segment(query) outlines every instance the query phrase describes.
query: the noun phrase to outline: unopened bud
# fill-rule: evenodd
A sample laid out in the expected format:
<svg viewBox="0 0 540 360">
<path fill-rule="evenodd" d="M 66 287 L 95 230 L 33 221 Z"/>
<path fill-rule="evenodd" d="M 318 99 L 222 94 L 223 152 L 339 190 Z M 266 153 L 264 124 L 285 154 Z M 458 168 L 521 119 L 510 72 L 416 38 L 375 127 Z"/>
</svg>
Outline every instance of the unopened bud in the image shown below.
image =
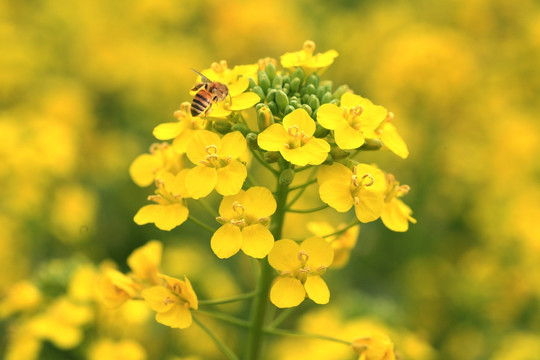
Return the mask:
<svg viewBox="0 0 540 360">
<path fill-rule="evenodd" d="M 230 122 L 226 121 L 214 121 L 212 125 L 213 129 L 222 134 L 226 134 L 229 132 L 230 132 L 232 126 Z"/>
<path fill-rule="evenodd" d="M 281 76 L 278 74 L 276 74 L 272 81 L 272 87 L 275 88 L 283 86 L 283 84 Z"/>
<path fill-rule="evenodd" d="M 307 104 L 311 107 L 312 110 L 318 109 L 318 108 L 320 105 L 319 100 L 316 95 L 313 94 L 309 96 Z"/>
<path fill-rule="evenodd" d="M 293 80 L 294 78 L 298 78 L 300 81 L 300 83 L 304 83 L 303 82 L 305 76 L 304 72 L 302 68 L 295 68 L 297 69 L 293 72 L 292 76 Z"/>
<path fill-rule="evenodd" d="M 332 94 L 330 92 L 326 92 L 322 97 L 321 100 L 321 104 L 325 104 L 330 102 L 333 98 Z"/>
<path fill-rule="evenodd" d="M 310 116 L 311 116 L 313 112 L 312 108 L 308 105 L 307 104 L 303 104 L 301 108 L 305 110 L 306 110 L 306 113 L 307 111 Z"/>
<path fill-rule="evenodd" d="M 263 156 L 264 160 L 268 163 L 273 163 L 277 162 L 280 158 L 281 157 L 279 152 L 277 151 L 267 151 L 269 152 L 265 152 Z"/>
<path fill-rule="evenodd" d="M 370 151 L 379 150 L 383 145 L 380 139 L 365 139 L 365 141 L 364 143 L 359 149 L 363 151 Z"/>
<path fill-rule="evenodd" d="M 241 132 L 245 137 L 249 131 L 249 130 L 245 125 L 240 123 L 235 123 L 231 128 L 232 131 L 237 131 Z"/>
<path fill-rule="evenodd" d="M 251 149 L 256 150 L 260 150 L 259 145 L 258 147 L 257 136 L 258 138 L 257 134 L 253 133 L 248 133 L 246 136 L 246 140 L 247 144 Z"/>
<path fill-rule="evenodd" d="M 266 93 L 269 88 L 270 88 L 271 84 L 270 80 L 266 72 L 264 71 L 258 71 L 257 76 L 258 74 L 258 86 L 262 88 L 262 90 Z"/>
<path fill-rule="evenodd" d="M 333 159 L 338 160 L 343 159 L 349 156 L 351 154 L 347 151 L 342 149 L 337 146 L 334 146 L 330 151 L 331 156 L 332 154 Z"/>
<path fill-rule="evenodd" d="M 316 129 L 314 133 L 314 136 L 317 138 L 323 138 L 327 136 L 329 134 L 330 130 L 323 127 L 318 123 L 316 125 Z"/>
<path fill-rule="evenodd" d="M 293 106 L 289 105 L 287 106 L 286 106 L 283 112 L 284 116 L 289 114 L 290 113 L 296 109 Z"/>
<path fill-rule="evenodd" d="M 349 91 L 349 89 L 348 85 L 341 85 L 334 91 L 333 96 L 336 99 L 341 99 L 342 95 Z"/>
<path fill-rule="evenodd" d="M 281 172 L 279 179 L 279 184 L 282 185 L 287 185 L 291 184 L 294 178 L 295 174 L 294 170 L 290 169 L 285 169 L 285 170 Z"/>
<path fill-rule="evenodd" d="M 313 73 L 309 75 L 306 81 L 306 84 L 308 85 L 312 84 L 314 88 L 317 88 L 319 84 L 319 81 L 320 79 L 318 75 L 314 73 Z"/>
<path fill-rule="evenodd" d="M 267 64 L 265 68 L 266 75 L 267 75 L 270 81 L 271 81 L 275 78 L 276 74 L 276 69 L 275 65 L 271 62 Z"/>
<path fill-rule="evenodd" d="M 253 92 L 258 95 L 261 100 L 259 101 L 262 102 L 263 102 L 265 98 L 265 94 L 263 90 L 260 86 L 257 85 L 252 88 L 252 92 Z"/>
<path fill-rule="evenodd" d="M 279 110 L 282 112 L 284 112 L 285 108 L 289 105 L 289 100 L 287 96 L 283 90 L 278 90 L 276 91 L 275 100 Z"/>
<path fill-rule="evenodd" d="M 272 113 L 268 106 L 263 106 L 257 113 L 257 121 L 259 129 L 261 132 L 267 128 L 274 123 L 274 118 Z"/>
</svg>

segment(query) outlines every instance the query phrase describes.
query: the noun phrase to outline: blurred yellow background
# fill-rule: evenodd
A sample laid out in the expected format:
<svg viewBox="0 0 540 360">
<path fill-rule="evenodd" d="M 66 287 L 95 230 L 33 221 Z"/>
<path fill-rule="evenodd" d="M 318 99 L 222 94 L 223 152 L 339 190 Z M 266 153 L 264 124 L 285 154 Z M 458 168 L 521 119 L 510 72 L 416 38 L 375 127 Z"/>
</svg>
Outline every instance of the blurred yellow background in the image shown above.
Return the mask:
<svg viewBox="0 0 540 360">
<path fill-rule="evenodd" d="M 173 274 L 193 273 L 194 285 L 211 292 L 211 280 L 226 284 L 225 296 L 237 293 L 252 279 L 239 279 L 232 270 L 239 259 L 220 264 L 210 255 L 208 243 L 192 237 L 180 239 L 183 233 L 194 233 L 189 223 L 168 234 L 149 226 L 137 227 L 131 219 L 149 193 L 133 184 L 127 172 L 131 161 L 151 145 L 153 126 L 173 119 L 172 113 L 187 99 L 195 78 L 190 68 L 201 69 L 225 58 L 230 66 L 252 63 L 266 56 L 277 58 L 285 52 L 299 50 L 306 39 L 316 41 L 317 51 L 338 50 L 339 57 L 323 76 L 338 85 L 346 82 L 353 90 L 396 113 L 395 123 L 410 149 L 411 156 L 404 161 L 387 152 L 366 155 L 366 162 L 375 162 L 413 188 L 406 199 L 419 222 L 403 234 L 390 232 L 380 223 L 364 225 L 349 264 L 342 271 L 328 274 L 334 297 L 327 308 L 308 306 L 301 322 L 302 329 L 335 328 L 345 332 L 364 321 L 374 321 L 394 335 L 396 344 L 409 359 L 539 359 L 540 349 L 540 152 L 539 96 L 540 92 L 540 4 L 534 0 L 362 1 L 193 1 L 153 0 L 118 1 L 0 0 L 0 297 L 8 293 L 15 283 L 27 279 L 55 293 L 55 288 L 67 284 L 74 268 L 111 259 L 123 266 L 131 250 L 154 238 L 163 240 L 171 264 L 178 264 L 177 255 L 196 268 L 175 268 Z M 179 359 L 192 353 L 179 345 L 181 337 L 196 339 L 199 333 L 167 332 L 167 339 L 134 331 L 118 333 L 108 329 L 105 335 L 127 334 L 143 343 L 149 358 Z M 316 358 L 326 344 L 276 341 L 275 358 Z M 42 359 L 85 358 L 85 353 L 46 346 L 42 351 Z M 202 352 L 201 359 L 219 358 L 219 353 L 199 343 L 193 353 Z M 0 334 L 6 333 L 14 317 L 0 319 Z M 343 355 L 331 350 L 325 359 L 353 359 L 352 354 Z M 209 265 L 197 270 L 197 256 Z M 86 332 L 87 340 L 104 335 Z M 0 339 L 0 354 L 8 340 Z M 151 324 L 162 335 L 166 330 Z"/>
</svg>

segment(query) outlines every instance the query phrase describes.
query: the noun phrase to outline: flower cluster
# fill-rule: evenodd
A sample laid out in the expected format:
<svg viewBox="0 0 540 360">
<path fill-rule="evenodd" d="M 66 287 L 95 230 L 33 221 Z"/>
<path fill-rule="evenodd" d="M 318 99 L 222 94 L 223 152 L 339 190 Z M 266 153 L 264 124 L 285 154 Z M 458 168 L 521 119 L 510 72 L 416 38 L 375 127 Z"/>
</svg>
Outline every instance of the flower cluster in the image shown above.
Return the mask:
<svg viewBox="0 0 540 360">
<path fill-rule="evenodd" d="M 157 140 L 173 142 L 153 145 L 150 154 L 141 155 L 133 162 L 130 171 L 135 182 L 143 187 L 155 182 L 156 190 L 148 199 L 155 203 L 141 208 L 133 218 L 137 224 L 153 223 L 162 230 L 172 230 L 189 219 L 211 233 L 208 237 L 210 247 L 219 259 L 229 258 L 240 251 L 252 258 L 260 259 L 261 284 L 254 297 L 267 297 L 279 309 L 299 306 L 306 297 L 320 305 L 330 301 L 330 290 L 322 277 L 332 265 L 336 269 L 345 265 L 355 245 L 359 224 L 380 219 L 392 231 L 406 231 L 410 222 L 415 223 L 411 210 L 400 198 L 410 190 L 408 186 L 399 184 L 394 177 L 376 166 L 357 159 L 367 151 L 387 149 L 404 159 L 408 157 L 408 149 L 393 123 L 394 115 L 382 106 L 356 94 L 345 84 L 334 89 L 331 81 L 321 80 L 321 75 L 338 55 L 335 50 L 314 54 L 315 44 L 308 40 L 301 51 L 283 54 L 279 70 L 276 59 L 266 58 L 255 64 L 229 67 L 224 60 L 201 72 L 192 91 L 193 102 L 184 102 L 174 115 L 178 121 L 158 125 L 153 132 Z M 106 301 L 113 305 L 138 297 L 142 297 L 155 312 L 157 322 L 173 327 L 185 328 L 191 324 L 191 311 L 198 308 L 197 298 L 187 278 L 183 281 L 156 273 L 156 256 L 150 261 L 132 260 L 127 260 L 134 273 L 127 276 L 115 270 L 107 270 L 103 287 Z M 284 233 L 288 213 L 315 213 L 328 207 L 345 214 L 354 207 L 355 221 L 336 230 L 328 222 L 307 225 L 316 237 L 296 240 Z M 310 186 L 317 186 L 321 206 L 314 209 L 295 209 L 294 205 Z M 221 227 L 199 220 L 190 205 L 199 200 Z M 370 340 L 358 340 L 353 346 L 362 358 L 378 358 Z M 265 308 L 262 301 L 254 301 L 252 312 L 261 315 L 254 317 L 253 331 L 262 333 Z M 214 191 L 222 197 L 218 210 L 212 200 L 204 200 Z M 256 354 L 257 340 L 250 341 L 250 355 Z M 198 110 L 190 111 L 195 102 Z"/>
</svg>

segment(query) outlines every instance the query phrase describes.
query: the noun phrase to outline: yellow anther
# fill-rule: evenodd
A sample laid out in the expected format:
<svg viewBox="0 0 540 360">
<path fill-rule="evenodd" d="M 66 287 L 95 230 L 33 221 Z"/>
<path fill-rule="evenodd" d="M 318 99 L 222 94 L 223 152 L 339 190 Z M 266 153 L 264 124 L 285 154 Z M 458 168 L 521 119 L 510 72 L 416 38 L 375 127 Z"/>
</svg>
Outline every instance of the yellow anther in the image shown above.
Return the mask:
<svg viewBox="0 0 540 360">
<path fill-rule="evenodd" d="M 363 112 L 364 108 L 362 106 L 358 105 L 351 109 L 350 113 L 353 117 L 357 117 L 361 115 Z"/>
<path fill-rule="evenodd" d="M 407 194 L 410 190 L 410 186 L 408 185 L 402 185 L 399 187 L 399 191 L 401 195 L 403 195 Z"/>
<path fill-rule="evenodd" d="M 212 156 L 217 156 L 217 152 L 218 150 L 217 146 L 212 144 L 213 145 L 210 145 L 206 146 L 205 150 L 208 155 L 214 157 Z"/>
<path fill-rule="evenodd" d="M 353 200 L 354 200 L 355 205 L 358 205 L 360 202 L 360 200 L 358 196 L 354 196 Z"/>
<path fill-rule="evenodd" d="M 368 173 L 369 174 L 364 174 L 362 177 L 362 185 L 368 187 L 373 185 L 375 180 L 374 179 L 372 175 Z M 366 183 L 364 183 L 364 181 L 366 178 L 370 180 Z"/>
<path fill-rule="evenodd" d="M 240 215 L 244 213 L 245 209 L 243 205 L 240 202 L 236 201 L 232 204 L 233 211 L 234 211 Z"/>
<path fill-rule="evenodd" d="M 148 201 L 150 201 L 158 203 L 162 200 L 162 196 L 158 195 L 149 195 L 147 198 Z"/>
<path fill-rule="evenodd" d="M 315 44 L 313 41 L 309 40 L 308 40 L 304 42 L 303 46 L 303 50 L 311 54 L 314 52 L 315 48 Z"/>
<path fill-rule="evenodd" d="M 166 305 L 176 302 L 174 300 L 167 296 L 167 298 L 166 296 L 163 300 L 163 304 Z"/>
<path fill-rule="evenodd" d="M 298 125 L 294 125 L 288 128 L 288 134 L 291 136 L 296 138 L 298 135 L 300 131 Z"/>
<path fill-rule="evenodd" d="M 299 269 L 299 272 L 303 274 L 307 274 L 311 272 L 311 271 L 310 267 L 307 267 Z"/>
<path fill-rule="evenodd" d="M 356 174 L 354 174 L 350 177 L 352 178 L 352 183 L 354 187 L 358 187 L 359 183 L 358 182 L 358 178 Z"/>
<path fill-rule="evenodd" d="M 309 258 L 309 254 L 306 251 L 302 250 L 298 253 L 298 259 L 303 262 L 307 262 Z"/>
</svg>

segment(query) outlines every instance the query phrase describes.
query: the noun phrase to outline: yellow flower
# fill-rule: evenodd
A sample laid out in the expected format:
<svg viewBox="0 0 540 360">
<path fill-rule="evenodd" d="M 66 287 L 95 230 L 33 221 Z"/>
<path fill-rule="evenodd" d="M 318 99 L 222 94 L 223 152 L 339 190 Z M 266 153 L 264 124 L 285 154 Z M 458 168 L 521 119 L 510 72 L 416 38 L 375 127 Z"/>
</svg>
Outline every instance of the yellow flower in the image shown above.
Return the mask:
<svg viewBox="0 0 540 360">
<path fill-rule="evenodd" d="M 212 81 L 224 83 L 228 87 L 230 98 L 213 105 L 209 116 L 213 118 L 226 118 L 234 111 L 241 111 L 252 107 L 260 101 L 259 96 L 253 92 L 247 91 L 249 86 L 249 77 L 256 78 L 258 68 L 258 64 L 236 66 L 232 69 L 228 68 L 227 62 L 223 60 L 218 63 L 213 63 L 210 68 L 200 72 Z M 197 82 L 200 82 L 200 77 Z"/>
<path fill-rule="evenodd" d="M 281 56 L 281 63 L 284 68 L 302 67 L 307 75 L 319 69 L 324 69 L 331 65 L 338 54 L 335 50 L 331 50 L 313 55 L 315 48 L 315 43 L 309 40 L 304 42 L 302 50 L 295 52 L 288 52 Z"/>
<path fill-rule="evenodd" d="M 380 139 L 384 146 L 385 146 L 395 154 L 400 157 L 404 159 L 408 157 L 409 153 L 408 147 L 404 141 L 398 133 L 396 128 L 391 122 L 395 115 L 389 111 L 384 121 L 379 125 L 375 131 L 376 136 Z"/>
<path fill-rule="evenodd" d="M 104 275 L 98 280 L 98 290 L 106 306 L 111 308 L 120 306 L 121 305 L 128 300 L 138 295 L 141 287 L 129 277 L 114 269 L 109 268 L 104 270 Z"/>
<path fill-rule="evenodd" d="M 352 346 L 355 353 L 359 356 L 358 360 L 395 360 L 396 358 L 393 350 L 394 346 L 389 337 L 381 333 L 375 332 L 369 336 L 357 339 L 352 342 Z"/>
<path fill-rule="evenodd" d="M 160 280 L 158 276 L 158 267 L 160 266 L 163 248 L 162 243 L 156 240 L 154 240 L 134 250 L 128 258 L 127 262 L 132 271 L 134 276 L 139 280 L 143 280 L 151 284 L 157 284 Z"/>
<path fill-rule="evenodd" d="M 218 193 L 225 196 L 236 194 L 241 188 L 247 175 L 246 167 L 238 159 L 245 151 L 247 144 L 245 139 L 241 133 L 236 131 L 226 134 L 221 140 L 216 133 L 205 130 L 200 130 L 194 134 L 187 147 L 187 156 L 196 166 L 187 173 L 185 184 L 190 195 L 195 199 L 201 198 L 206 196 L 215 188 Z"/>
<path fill-rule="evenodd" d="M 398 232 L 404 232 L 408 230 L 409 222 L 416 223 L 416 219 L 411 216 L 412 210 L 402 201 L 399 198 L 407 194 L 410 189 L 409 185 L 400 185 L 392 174 L 387 174 L 387 186 L 385 194 L 385 202 L 383 210 L 381 214 L 381 219 L 386 227 L 391 230 Z"/>
<path fill-rule="evenodd" d="M 162 172 L 168 172 L 176 175 L 183 167 L 183 161 L 179 154 L 175 153 L 170 145 L 166 143 L 160 144 L 153 144 L 150 149 L 150 154 L 143 154 L 138 156 L 130 165 L 129 172 L 132 179 L 138 186 L 144 187 L 150 185 L 156 178 L 160 176 Z"/>
<path fill-rule="evenodd" d="M 388 111 L 383 107 L 378 105 L 374 105 L 371 101 L 360 96 L 349 93 L 345 93 L 341 98 L 341 107 L 334 104 L 323 104 L 319 109 L 317 113 L 317 119 L 320 125 L 326 128 L 334 131 L 334 137 L 337 145 L 342 149 L 355 149 L 364 144 L 366 138 L 374 138 L 376 129 L 386 118 Z"/>
<path fill-rule="evenodd" d="M 204 120 L 200 117 L 192 117 L 191 115 L 189 102 L 184 102 L 174 114 L 178 121 L 165 123 L 160 124 L 154 128 L 153 135 L 160 140 L 166 140 L 173 139 L 172 147 L 177 154 L 184 154 L 186 151 L 187 143 L 195 131 L 202 129 L 204 129 Z"/>
<path fill-rule="evenodd" d="M 325 240 L 331 244 L 334 251 L 334 259 L 332 264 L 332 268 L 341 268 L 347 264 L 352 250 L 356 244 L 360 227 L 355 225 L 354 227 L 350 228 L 338 235 L 334 236 L 325 237 Z M 307 223 L 307 229 L 316 236 L 320 236 L 321 237 L 335 232 L 342 229 L 345 225 L 340 225 L 336 229 L 326 222 L 322 221 L 320 222 L 311 222 Z"/>
<path fill-rule="evenodd" d="M 285 160 L 291 163 L 299 166 L 312 165 L 318 165 L 325 161 L 330 150 L 330 145 L 324 140 L 313 137 L 316 126 L 314 121 L 304 109 L 297 109 L 284 117 L 282 124 L 273 124 L 258 135 L 258 144 L 262 149 L 270 151 L 279 151 Z"/>
<path fill-rule="evenodd" d="M 39 289 L 35 285 L 28 281 L 21 281 L 11 286 L 8 292 L 0 302 L 0 318 L 4 318 L 18 311 L 30 310 L 36 307 L 42 301 L 42 295 Z"/>
<path fill-rule="evenodd" d="M 353 167 L 353 171 L 341 164 L 337 163 L 330 166 L 324 166 L 320 168 L 318 174 L 319 192 L 321 200 L 340 212 L 346 212 L 354 205 L 356 216 L 362 223 L 373 221 L 380 217 L 382 211 L 384 206 L 384 192 L 386 188 L 386 182 L 384 174 L 379 168 L 365 164 L 359 164 Z"/>
<path fill-rule="evenodd" d="M 279 276 L 274 282 L 271 289 L 270 296 L 271 302 L 276 306 L 280 308 L 285 308 L 297 306 L 305 299 L 306 295 L 315 302 L 319 304 L 325 304 L 329 302 L 330 292 L 325 282 L 321 277 L 326 271 L 327 267 L 332 264 L 334 254 L 331 245 L 322 238 L 314 237 L 305 240 L 299 245 L 295 242 L 291 240 L 285 239 L 277 241 L 267 257 L 270 265 L 279 272 Z"/>
<path fill-rule="evenodd" d="M 197 297 L 187 277 L 184 277 L 184 281 L 180 280 L 164 275 L 160 275 L 165 281 L 164 286 L 156 286 L 148 288 L 142 291 L 142 295 L 149 307 L 153 310 L 157 312 L 156 317 L 156 321 L 172 328 L 178 328 L 182 329 L 187 328 L 192 324 L 192 317 L 190 309 L 198 309 L 198 302 Z"/>
<path fill-rule="evenodd" d="M 227 258 L 237 253 L 240 249 L 249 256 L 256 258 L 264 258 L 270 251 L 274 243 L 274 237 L 268 229 L 270 221 L 270 217 L 276 210 L 276 202 L 269 190 L 263 187 L 252 187 L 246 191 L 241 190 L 238 194 L 224 197 L 220 205 L 219 210 L 220 216 L 216 219 L 223 224 L 213 235 L 211 241 L 211 247 L 215 254 L 220 258 Z"/>
<path fill-rule="evenodd" d="M 156 181 L 156 195 L 149 196 L 149 200 L 153 201 L 157 204 L 146 205 L 139 210 L 134 217 L 134 221 L 139 225 L 143 225 L 149 223 L 154 223 L 159 229 L 168 231 L 180 225 L 187 219 L 189 211 L 185 204 L 185 198 L 189 197 L 189 192 L 186 190 L 185 181 L 189 169 L 184 169 L 175 176 L 167 172 L 162 173 Z"/>
<path fill-rule="evenodd" d="M 101 360 L 105 359 L 126 360 L 144 360 L 147 358 L 145 349 L 140 344 L 133 340 L 127 339 L 119 341 L 114 341 L 110 339 L 101 339 L 92 345 L 89 351 L 89 360 Z"/>
</svg>

